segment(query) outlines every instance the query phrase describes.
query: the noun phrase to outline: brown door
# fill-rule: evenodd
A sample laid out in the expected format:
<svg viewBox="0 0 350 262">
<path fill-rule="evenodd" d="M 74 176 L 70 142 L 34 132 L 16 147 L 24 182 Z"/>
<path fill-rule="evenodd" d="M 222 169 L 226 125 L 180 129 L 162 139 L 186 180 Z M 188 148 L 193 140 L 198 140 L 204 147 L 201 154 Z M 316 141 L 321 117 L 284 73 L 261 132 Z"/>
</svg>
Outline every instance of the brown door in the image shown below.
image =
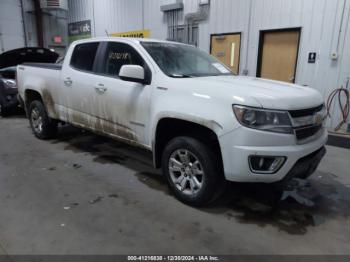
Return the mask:
<svg viewBox="0 0 350 262">
<path fill-rule="evenodd" d="M 231 69 L 233 73 L 238 74 L 239 72 L 240 47 L 241 39 L 241 34 L 226 34 L 224 35 L 212 35 L 211 40 L 211 54 L 222 62 Z"/>
<path fill-rule="evenodd" d="M 258 70 L 258 77 L 294 83 L 295 81 L 296 68 L 299 45 L 300 34 L 300 30 L 285 31 L 267 32 L 262 32 L 261 40 L 262 38 L 260 49 L 260 62 Z"/>
</svg>

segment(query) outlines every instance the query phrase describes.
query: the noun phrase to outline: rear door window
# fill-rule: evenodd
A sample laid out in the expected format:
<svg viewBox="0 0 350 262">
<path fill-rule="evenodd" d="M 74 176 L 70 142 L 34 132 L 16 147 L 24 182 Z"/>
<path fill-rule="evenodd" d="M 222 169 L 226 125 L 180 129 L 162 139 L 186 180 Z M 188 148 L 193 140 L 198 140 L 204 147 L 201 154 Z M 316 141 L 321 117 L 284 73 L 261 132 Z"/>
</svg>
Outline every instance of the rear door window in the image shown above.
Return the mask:
<svg viewBox="0 0 350 262">
<path fill-rule="evenodd" d="M 95 43 L 90 43 L 80 44 L 76 46 L 73 52 L 70 64 L 73 68 L 80 70 L 91 72 L 93 71 L 93 70 L 95 59 L 99 44 L 98 42 L 93 42 Z"/>
</svg>

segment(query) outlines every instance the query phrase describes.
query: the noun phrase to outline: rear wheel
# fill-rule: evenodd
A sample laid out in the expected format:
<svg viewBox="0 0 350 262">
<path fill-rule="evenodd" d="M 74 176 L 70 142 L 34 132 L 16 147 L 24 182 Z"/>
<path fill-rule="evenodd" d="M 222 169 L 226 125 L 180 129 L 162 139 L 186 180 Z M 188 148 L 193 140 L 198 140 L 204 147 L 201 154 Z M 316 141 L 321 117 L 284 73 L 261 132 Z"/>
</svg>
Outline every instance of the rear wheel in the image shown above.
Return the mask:
<svg viewBox="0 0 350 262">
<path fill-rule="evenodd" d="M 49 117 L 44 106 L 41 101 L 34 101 L 30 104 L 29 113 L 29 119 L 32 130 L 34 134 L 37 138 L 45 140 L 46 139 L 50 139 L 55 137 L 57 133 L 57 130 L 58 126 L 57 121 L 54 120 L 50 118 Z"/>
<path fill-rule="evenodd" d="M 194 206 L 203 206 L 208 204 L 213 201 L 224 184 L 224 180 L 218 158 L 205 144 L 198 140 L 190 137 L 178 137 L 169 142 L 164 151 L 162 158 L 162 168 L 171 189 L 177 198 L 184 203 Z"/>
</svg>

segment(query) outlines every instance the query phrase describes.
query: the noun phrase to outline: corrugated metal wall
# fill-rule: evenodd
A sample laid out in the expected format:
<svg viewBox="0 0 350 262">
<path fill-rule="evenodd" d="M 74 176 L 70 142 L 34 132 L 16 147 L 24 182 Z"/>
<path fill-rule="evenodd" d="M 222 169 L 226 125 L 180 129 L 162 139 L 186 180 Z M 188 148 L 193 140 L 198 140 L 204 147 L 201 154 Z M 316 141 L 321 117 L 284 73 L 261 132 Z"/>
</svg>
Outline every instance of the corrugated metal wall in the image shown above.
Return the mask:
<svg viewBox="0 0 350 262">
<path fill-rule="evenodd" d="M 334 88 L 345 85 L 350 74 L 350 53 L 349 49 L 350 45 L 350 23 L 349 19 L 350 13 L 350 0 L 211 0 L 210 9 L 210 17 L 208 21 L 200 23 L 199 36 L 199 47 L 209 52 L 210 46 L 210 34 L 242 32 L 242 40 L 240 66 L 240 73 L 247 71 L 249 75 L 256 76 L 259 46 L 260 30 L 265 30 L 302 27 L 296 78 L 296 84 L 307 85 L 320 91 L 326 98 Z M 196 12 L 200 0 L 184 0 L 184 15 L 190 12 Z M 333 118 L 327 124 L 334 127 L 339 121 L 340 113 L 338 109 L 334 108 Z M 308 52 L 317 52 L 318 58 L 315 64 L 308 64 Z M 164 16 L 156 6 L 150 19 Z M 331 53 L 338 50 L 339 60 L 331 60 Z"/>
<path fill-rule="evenodd" d="M 143 0 L 144 12 L 144 28 L 146 29 L 150 29 L 151 31 L 151 37 L 158 39 L 166 39 L 167 35 L 167 19 L 165 15 L 160 11 L 160 1 L 158 0 L 148 0 L 144 1 Z"/>
<path fill-rule="evenodd" d="M 33 0 L 0 0 L 0 52 L 2 52 L 26 46 L 30 47 L 37 46 L 37 42 L 36 21 L 34 13 Z M 66 11 L 43 11 L 43 23 L 44 43 L 45 47 L 52 48 L 63 54 L 65 51 L 67 37 L 67 15 Z M 63 44 L 56 45 L 53 41 L 53 36 L 61 36 L 63 40 Z M 22 13 L 21 4 L 23 1 L 23 11 Z M 23 22 L 24 21 L 25 29 L 24 31 Z"/>
<path fill-rule="evenodd" d="M 350 11 L 350 0 L 210 0 L 210 16 L 207 21 L 199 22 L 199 47 L 209 52 L 210 46 L 210 34 L 242 32 L 241 58 L 240 63 L 240 73 L 247 72 L 252 76 L 256 76 L 258 57 L 260 30 L 265 30 L 300 27 L 302 29 L 296 77 L 296 83 L 303 85 L 307 85 L 320 91 L 325 97 L 335 88 L 346 84 L 347 79 L 350 75 L 350 53 L 349 49 L 350 43 L 349 21 Z M 76 21 L 91 19 L 95 25 L 96 36 L 104 36 L 106 28 L 109 32 L 120 32 L 145 28 L 151 30 L 152 38 L 167 39 L 167 15 L 160 11 L 161 0 L 69 0 L 70 16 L 69 21 Z M 179 23 L 184 23 L 184 18 L 186 14 L 198 11 L 199 0 L 183 0 L 184 8 L 179 17 Z M 308 64 L 308 52 L 316 52 L 318 56 L 315 64 Z M 331 60 L 331 53 L 338 50 L 340 57 L 336 60 Z M 328 123 L 334 127 L 339 117 L 335 117 Z M 334 109 L 337 116 L 341 115 Z"/>
<path fill-rule="evenodd" d="M 92 29 L 92 35 L 96 36 L 95 32 L 94 21 L 94 12 L 93 4 L 94 6 L 93 0 L 69 0 L 68 3 L 68 23 L 77 22 L 87 20 L 91 20 Z"/>
<path fill-rule="evenodd" d="M 35 17 L 34 12 L 34 5 L 32 0 L 23 0 L 23 7 L 24 15 L 23 19 L 25 24 L 26 30 L 27 46 L 38 46 L 37 39 L 36 21 Z"/>
<path fill-rule="evenodd" d="M 23 47 L 25 44 L 22 19 L 18 19 L 22 17 L 21 8 L 21 4 L 19 0 L 1 0 L 0 3 L 0 53 L 16 48 Z"/>
<path fill-rule="evenodd" d="M 144 17 L 144 11 L 142 7 L 142 0 L 100 0 L 96 1 L 90 0 L 69 0 L 69 22 L 74 22 L 86 20 L 91 20 L 92 28 L 92 35 L 97 37 L 100 36 L 106 36 L 106 32 L 111 33 L 139 30 L 143 28 Z M 145 8 L 149 8 L 148 4 Z"/>
<path fill-rule="evenodd" d="M 68 30 L 67 22 L 68 18 L 67 16 L 67 12 L 63 10 L 52 10 L 49 12 L 44 12 L 43 19 L 44 44 L 44 46 L 50 49 L 53 49 L 62 56 L 65 54 L 66 49 L 68 46 L 68 38 L 67 34 Z M 55 43 L 53 40 L 55 36 L 62 36 L 62 43 Z"/>
<path fill-rule="evenodd" d="M 69 0 L 68 3 L 68 13 L 69 11 L 68 21 L 69 23 L 74 22 L 82 21 L 84 20 L 93 19 L 93 0 Z"/>
<path fill-rule="evenodd" d="M 116 32 L 120 32 L 136 30 L 142 29 L 142 12 L 143 14 L 142 5 L 142 1 L 138 0 L 121 0 L 117 1 L 111 0 L 100 0 L 95 2 L 95 29 L 97 35 L 106 35 L 105 33 L 106 29 L 108 33 Z"/>
<path fill-rule="evenodd" d="M 319 90 L 323 95 L 326 98 L 333 89 L 344 84 L 350 72 L 340 73 L 345 68 L 350 69 L 350 56 L 346 56 L 344 52 L 346 50 L 344 45 L 345 37 L 349 40 L 350 34 L 345 34 L 346 28 L 349 24 L 348 19 L 349 15 L 350 1 L 342 0 L 268 0 L 261 1 L 257 0 L 251 0 L 251 13 L 250 30 L 246 29 L 242 31 L 244 41 L 242 47 L 241 71 L 247 69 L 250 75 L 255 76 L 256 75 L 260 30 L 264 30 L 301 27 L 302 28 L 296 77 L 296 83 L 309 86 Z M 318 58 L 315 64 L 308 64 L 308 56 L 309 52 L 317 52 Z M 228 11 L 223 8 L 216 13 L 212 14 L 216 17 L 224 17 L 228 15 Z M 338 60 L 331 60 L 331 53 L 337 50 L 337 46 L 340 56 Z M 338 121 L 338 117 L 335 117 L 327 124 L 334 127 Z M 249 32 L 249 45 L 247 42 L 247 36 Z M 336 116 L 340 115 L 338 111 L 334 111 Z M 247 6 L 241 10 L 249 10 Z M 248 19 L 243 17 L 243 21 L 248 21 Z M 249 1 L 245 1 L 249 5 Z"/>
</svg>

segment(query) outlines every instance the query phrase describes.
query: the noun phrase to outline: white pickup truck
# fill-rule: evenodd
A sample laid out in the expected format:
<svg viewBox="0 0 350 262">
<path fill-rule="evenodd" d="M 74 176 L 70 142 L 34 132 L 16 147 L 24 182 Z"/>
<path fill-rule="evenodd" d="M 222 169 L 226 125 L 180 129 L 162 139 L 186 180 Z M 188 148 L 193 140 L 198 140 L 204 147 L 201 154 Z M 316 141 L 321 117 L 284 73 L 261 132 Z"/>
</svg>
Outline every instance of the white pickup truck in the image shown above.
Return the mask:
<svg viewBox="0 0 350 262">
<path fill-rule="evenodd" d="M 62 65 L 52 64 L 30 64 L 18 66 L 17 71 L 19 92 L 24 104 L 34 134 L 40 139 L 49 139 L 56 135 L 58 123 L 64 122 L 144 148 L 153 152 L 154 164 L 157 169 L 161 167 L 175 196 L 187 204 L 198 206 L 207 204 L 215 198 L 228 181 L 273 183 L 286 181 L 294 177 L 307 178 L 314 172 L 325 153 L 327 134 L 324 124 L 326 114 L 322 97 L 315 89 L 274 81 L 233 75 L 227 67 L 206 53 L 192 46 L 165 41 L 121 38 L 98 38 L 74 42 L 70 47 Z"/>
</svg>

